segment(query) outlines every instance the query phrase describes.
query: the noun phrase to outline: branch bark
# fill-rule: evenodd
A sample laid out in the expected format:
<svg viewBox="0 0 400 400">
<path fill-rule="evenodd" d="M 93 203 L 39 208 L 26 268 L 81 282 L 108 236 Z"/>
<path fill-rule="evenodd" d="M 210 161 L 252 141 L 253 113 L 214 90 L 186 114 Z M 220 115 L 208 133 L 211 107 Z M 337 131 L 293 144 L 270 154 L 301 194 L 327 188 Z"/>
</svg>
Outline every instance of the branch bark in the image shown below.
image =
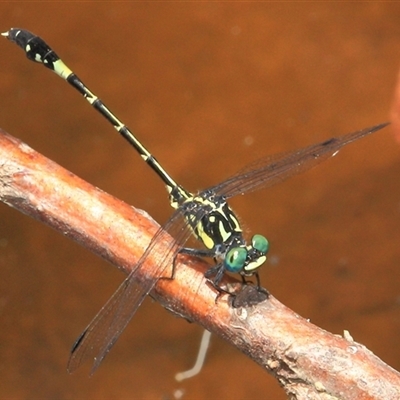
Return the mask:
<svg viewBox="0 0 400 400">
<path fill-rule="evenodd" d="M 256 306 L 233 308 L 225 294 L 216 303 L 216 292 L 205 282 L 204 273 L 208 266 L 203 260 L 181 255 L 178 261 L 174 281 L 160 280 L 152 294 L 154 298 L 171 311 L 201 325 L 208 330 L 224 338 L 250 357 L 277 379 L 291 399 L 400 399 L 400 374 L 384 363 L 362 345 L 353 341 L 348 333 L 343 337 L 324 331 L 293 312 L 272 296 Z M 39 154 L 17 139 L 0 130 L 0 200 L 26 214 L 41 221 L 86 247 L 128 273 L 135 264 L 159 227 L 148 215 L 101 191 Z M 151 262 L 157 262 L 163 251 L 158 254 L 153 254 Z M 237 281 L 225 276 L 225 284 L 233 284 Z M 171 244 L 172 238 L 165 237 L 165 249 Z M 139 279 L 148 279 L 147 271 L 143 270 Z"/>
</svg>

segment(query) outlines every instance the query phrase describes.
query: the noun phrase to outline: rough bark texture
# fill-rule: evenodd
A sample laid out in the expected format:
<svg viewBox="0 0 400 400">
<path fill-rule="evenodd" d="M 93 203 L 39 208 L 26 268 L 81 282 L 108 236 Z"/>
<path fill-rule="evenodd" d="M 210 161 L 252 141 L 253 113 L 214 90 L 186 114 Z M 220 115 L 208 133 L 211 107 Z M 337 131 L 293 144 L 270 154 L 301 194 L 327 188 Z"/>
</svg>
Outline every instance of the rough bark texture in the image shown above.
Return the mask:
<svg viewBox="0 0 400 400">
<path fill-rule="evenodd" d="M 350 335 L 337 336 L 318 328 L 283 305 L 272 296 L 258 305 L 245 308 L 233 308 L 227 295 L 221 296 L 216 302 L 216 293 L 205 281 L 203 274 L 207 266 L 204 262 L 195 258 L 180 256 L 174 281 L 160 280 L 152 294 L 162 305 L 175 313 L 200 324 L 210 331 L 223 337 L 275 376 L 291 399 L 400 399 L 400 374 L 389 367 L 363 346 L 353 341 Z M 141 255 L 157 229 L 157 225 L 150 217 L 87 183 L 36 152 L 23 143 L 1 131 L 0 140 L 0 199 L 5 203 L 36 219 L 41 221 L 75 240 L 120 268 L 128 272 Z M 233 279 L 226 277 L 225 284 L 235 284 Z M 154 262 L 163 254 L 153 254 Z M 141 279 L 148 279 L 143 269 Z M 170 241 L 166 240 L 165 246 L 170 246 Z"/>
</svg>

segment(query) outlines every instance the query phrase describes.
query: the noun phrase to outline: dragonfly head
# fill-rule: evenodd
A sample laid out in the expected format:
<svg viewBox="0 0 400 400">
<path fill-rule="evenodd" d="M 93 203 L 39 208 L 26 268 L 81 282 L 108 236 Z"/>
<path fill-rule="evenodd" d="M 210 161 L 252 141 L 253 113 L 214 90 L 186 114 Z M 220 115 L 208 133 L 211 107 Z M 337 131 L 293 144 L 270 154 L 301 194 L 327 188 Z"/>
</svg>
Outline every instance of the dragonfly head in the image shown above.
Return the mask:
<svg viewBox="0 0 400 400">
<path fill-rule="evenodd" d="M 252 237 L 251 245 L 245 246 L 232 247 L 226 254 L 224 261 L 224 266 L 227 271 L 235 273 L 240 273 L 248 276 L 253 275 L 256 270 L 266 261 L 266 255 L 269 249 L 269 242 L 264 236 L 257 234 Z"/>
</svg>

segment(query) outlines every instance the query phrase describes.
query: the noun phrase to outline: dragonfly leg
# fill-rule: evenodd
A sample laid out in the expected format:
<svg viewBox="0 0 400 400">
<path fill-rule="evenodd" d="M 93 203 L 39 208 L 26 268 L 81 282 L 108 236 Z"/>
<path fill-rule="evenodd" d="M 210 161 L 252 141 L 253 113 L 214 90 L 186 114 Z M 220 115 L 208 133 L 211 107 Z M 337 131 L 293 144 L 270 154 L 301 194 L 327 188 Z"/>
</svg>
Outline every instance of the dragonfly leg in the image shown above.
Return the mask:
<svg viewBox="0 0 400 400">
<path fill-rule="evenodd" d="M 203 257 L 213 257 L 215 256 L 215 252 L 211 250 L 207 249 L 196 249 L 184 247 L 182 247 L 179 251 L 179 253 L 186 254 L 194 256 Z"/>
<path fill-rule="evenodd" d="M 258 271 L 256 271 L 250 276 L 255 276 L 256 278 L 256 283 L 257 289 L 262 289 L 259 275 Z M 246 280 L 246 276 L 249 276 L 245 274 L 241 274 L 242 282 L 242 283 L 246 285 L 248 284 L 252 284 L 253 282 L 249 280 Z"/>
<path fill-rule="evenodd" d="M 231 296 L 234 296 L 235 294 L 226 289 L 222 288 L 219 284 L 224 274 L 225 270 L 224 266 L 220 264 L 217 264 L 206 271 L 205 276 L 207 279 L 207 283 L 214 288 L 218 292 L 217 296 L 215 300 L 216 303 L 223 294 L 227 294 Z M 214 276 L 214 278 L 213 279 L 210 277 Z"/>
<path fill-rule="evenodd" d="M 172 271 L 171 276 L 169 277 L 160 277 L 159 279 L 173 280 L 175 278 L 176 266 L 177 258 L 179 254 L 186 254 L 194 256 L 203 257 L 213 257 L 215 253 L 210 250 L 205 249 L 205 250 L 196 249 L 183 247 L 179 251 L 177 255 L 173 258 Z"/>
</svg>

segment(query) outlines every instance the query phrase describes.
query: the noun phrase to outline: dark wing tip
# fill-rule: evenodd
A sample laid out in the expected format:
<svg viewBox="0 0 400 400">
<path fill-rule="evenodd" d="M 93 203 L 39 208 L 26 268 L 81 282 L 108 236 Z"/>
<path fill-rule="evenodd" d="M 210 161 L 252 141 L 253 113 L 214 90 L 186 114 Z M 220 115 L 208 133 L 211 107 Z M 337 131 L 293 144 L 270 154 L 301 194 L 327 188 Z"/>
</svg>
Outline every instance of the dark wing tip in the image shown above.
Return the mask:
<svg viewBox="0 0 400 400">
<path fill-rule="evenodd" d="M 70 373 L 74 372 L 80 365 L 81 361 L 80 359 L 76 359 L 74 356 L 85 338 L 87 333 L 87 329 L 85 329 L 76 340 L 73 345 L 70 352 L 70 355 L 67 366 L 67 371 Z"/>
</svg>

